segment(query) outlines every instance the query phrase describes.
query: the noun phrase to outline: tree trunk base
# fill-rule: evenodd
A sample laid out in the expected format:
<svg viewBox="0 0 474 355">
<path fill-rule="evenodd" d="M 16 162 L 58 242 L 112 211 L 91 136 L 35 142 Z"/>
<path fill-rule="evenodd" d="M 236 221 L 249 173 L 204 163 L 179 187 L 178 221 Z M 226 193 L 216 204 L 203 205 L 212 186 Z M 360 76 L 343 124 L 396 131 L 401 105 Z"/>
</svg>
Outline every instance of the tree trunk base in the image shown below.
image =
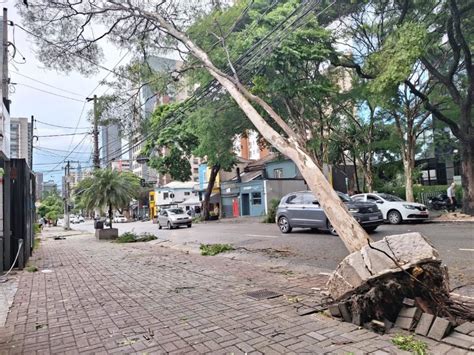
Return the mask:
<svg viewBox="0 0 474 355">
<path fill-rule="evenodd" d="M 442 265 L 437 252 L 420 233 L 411 233 L 396 236 L 389 236 L 378 242 L 373 243 L 350 255 L 344 259 L 333 274 L 328 282 L 329 289 L 334 300 L 343 307 L 353 323 L 361 325 L 374 320 L 395 322 L 406 298 L 415 300 L 416 304 L 423 312 L 446 318 L 454 325 L 463 320 L 474 320 L 473 310 L 450 298 L 447 268 Z"/>
</svg>

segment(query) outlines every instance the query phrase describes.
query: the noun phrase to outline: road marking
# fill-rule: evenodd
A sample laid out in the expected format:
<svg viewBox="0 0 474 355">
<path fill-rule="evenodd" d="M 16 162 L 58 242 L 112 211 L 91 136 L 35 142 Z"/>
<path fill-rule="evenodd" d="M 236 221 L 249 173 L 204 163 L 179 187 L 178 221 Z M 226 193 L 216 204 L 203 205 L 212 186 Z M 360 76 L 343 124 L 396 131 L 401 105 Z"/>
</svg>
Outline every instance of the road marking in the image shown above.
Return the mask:
<svg viewBox="0 0 474 355">
<path fill-rule="evenodd" d="M 272 238 L 277 238 L 277 236 L 269 235 L 264 235 L 252 234 L 248 234 L 245 236 L 252 237 L 257 237 Z"/>
<path fill-rule="evenodd" d="M 469 249 L 461 248 L 458 250 L 463 251 L 474 251 L 474 249 Z"/>
</svg>

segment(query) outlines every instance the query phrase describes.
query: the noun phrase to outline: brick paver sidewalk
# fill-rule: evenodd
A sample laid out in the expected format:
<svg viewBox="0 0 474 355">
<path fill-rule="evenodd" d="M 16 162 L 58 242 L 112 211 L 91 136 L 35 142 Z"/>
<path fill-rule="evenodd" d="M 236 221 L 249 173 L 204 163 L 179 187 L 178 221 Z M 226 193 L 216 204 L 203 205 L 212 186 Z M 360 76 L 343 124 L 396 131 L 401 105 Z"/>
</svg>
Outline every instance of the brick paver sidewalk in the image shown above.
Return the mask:
<svg viewBox="0 0 474 355">
<path fill-rule="evenodd" d="M 378 353 L 404 353 L 391 344 L 391 335 L 381 336 L 351 324 L 339 322 L 319 314 L 300 316 L 298 310 L 302 303 L 318 303 L 322 296 L 311 288 L 324 286 L 326 276 L 310 277 L 267 269 L 222 257 L 204 257 L 161 247 L 158 242 L 140 243 L 127 245 L 97 241 L 89 234 L 68 236 L 65 240 L 53 240 L 50 233 L 59 233 L 59 229 L 51 229 L 44 234 L 40 248 L 30 262 L 38 267 L 40 271 L 33 273 L 24 271 L 19 273 L 19 287 L 5 327 L 0 331 L 0 353 L 118 353 L 234 353 L 263 353 L 267 354 L 284 353 Z M 260 301 L 247 297 L 247 292 L 264 288 L 283 293 L 282 297 Z M 449 350 L 459 350 L 425 339 L 433 353 L 443 353 Z"/>
</svg>

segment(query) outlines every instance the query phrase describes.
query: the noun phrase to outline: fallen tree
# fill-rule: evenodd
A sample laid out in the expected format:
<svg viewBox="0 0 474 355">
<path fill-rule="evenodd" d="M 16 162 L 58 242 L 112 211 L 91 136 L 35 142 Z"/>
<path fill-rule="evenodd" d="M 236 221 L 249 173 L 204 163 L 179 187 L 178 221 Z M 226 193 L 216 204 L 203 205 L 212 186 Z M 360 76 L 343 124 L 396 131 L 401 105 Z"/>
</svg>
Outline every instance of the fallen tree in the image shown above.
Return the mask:
<svg viewBox="0 0 474 355">
<path fill-rule="evenodd" d="M 43 60 L 56 66 L 62 61 L 57 58 L 73 59 L 65 69 L 69 69 L 78 61 L 75 67 L 84 69 L 84 63 L 97 59 L 97 41 L 108 36 L 127 47 L 132 39 L 143 45 L 144 41 L 152 47 L 169 47 L 171 42 L 175 44 L 175 49 L 182 52 L 184 47 L 186 55 L 194 58 L 233 99 L 264 138 L 283 154 L 293 160 L 317 199 L 351 255 L 344 260 L 363 258 L 371 240 L 365 231 L 349 212 L 308 152 L 304 148 L 304 137 L 298 136 L 278 113 L 262 98 L 252 93 L 239 79 L 239 73 L 228 57 L 228 72 L 218 68 L 205 51 L 195 44 L 177 24 L 183 22 L 179 18 L 180 10 L 177 4 L 164 6 L 163 2 L 155 6 L 146 2 L 126 1 L 96 1 L 72 3 L 61 1 L 40 0 L 30 3 L 29 9 L 23 11 L 23 15 L 32 29 L 31 33 L 41 33 L 49 38 L 39 37 L 38 41 L 43 47 L 43 52 L 53 48 Z M 341 293 L 347 280 L 338 277 L 345 268 L 344 261 L 335 273 L 329 286 L 334 298 L 352 300 L 354 312 L 375 318 L 390 316 L 391 311 L 387 304 L 398 304 L 402 296 L 420 294 L 434 312 L 453 312 L 445 309 L 450 306 L 447 282 L 439 261 L 431 260 L 429 266 L 415 257 L 427 243 L 423 237 L 424 241 L 412 246 L 413 250 L 404 261 L 412 269 L 394 273 L 393 269 L 371 269 L 369 278 L 361 278 L 358 286 L 351 285 L 350 293 Z M 87 40 L 83 29 L 92 21 L 107 25 L 107 30 L 101 35 Z M 299 5 L 292 13 L 300 18 L 315 6 L 312 2 Z M 420 287 L 424 283 L 431 288 L 422 294 Z M 275 43 L 270 42 L 264 51 L 271 51 Z M 401 252 L 395 249 L 391 251 L 395 257 Z M 75 26 L 83 31 L 66 30 Z M 413 275 L 407 279 L 405 271 Z M 221 37 L 222 42 L 225 49 L 225 38 Z M 390 263 L 394 261 L 382 254 Z M 420 274 L 414 270 L 423 270 Z M 440 301 L 439 306 L 434 300 Z"/>
</svg>

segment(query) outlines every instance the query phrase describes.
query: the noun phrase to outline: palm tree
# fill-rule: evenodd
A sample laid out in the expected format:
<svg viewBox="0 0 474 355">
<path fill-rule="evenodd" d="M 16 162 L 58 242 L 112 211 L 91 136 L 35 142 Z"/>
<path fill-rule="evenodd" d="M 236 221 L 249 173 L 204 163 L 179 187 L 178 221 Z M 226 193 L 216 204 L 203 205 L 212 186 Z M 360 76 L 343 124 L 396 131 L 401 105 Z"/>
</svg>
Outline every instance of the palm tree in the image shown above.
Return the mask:
<svg viewBox="0 0 474 355">
<path fill-rule="evenodd" d="M 99 169 L 94 172 L 93 176 L 87 178 L 82 181 L 76 190 L 77 193 L 84 204 L 85 208 L 91 210 L 95 208 L 100 208 L 104 207 L 108 208 L 108 214 L 110 221 L 110 228 L 112 228 L 112 214 L 113 208 L 119 209 L 128 206 L 130 200 L 138 196 L 141 190 L 139 177 L 130 172 L 119 172 L 115 170 L 107 169 Z"/>
</svg>

